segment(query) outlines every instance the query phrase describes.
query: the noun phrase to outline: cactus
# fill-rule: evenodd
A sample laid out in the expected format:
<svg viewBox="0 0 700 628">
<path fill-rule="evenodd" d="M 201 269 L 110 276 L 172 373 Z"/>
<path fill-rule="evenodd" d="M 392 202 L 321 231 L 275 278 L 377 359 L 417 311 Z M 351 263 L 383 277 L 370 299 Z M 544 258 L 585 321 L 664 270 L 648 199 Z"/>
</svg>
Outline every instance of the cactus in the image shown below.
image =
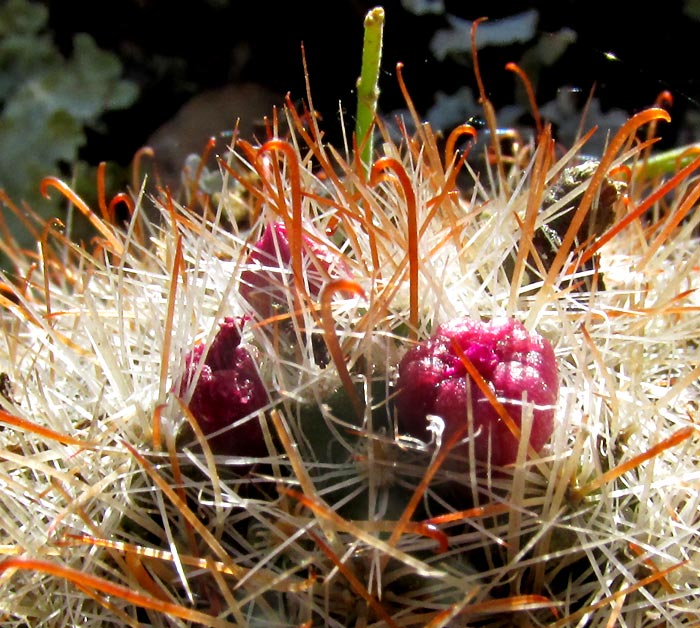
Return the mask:
<svg viewBox="0 0 700 628">
<path fill-rule="evenodd" d="M 44 180 L 43 192 L 64 194 L 91 222 L 99 235 L 89 249 L 76 246 L 52 223 L 41 223 L 39 256 L 25 252 L 9 237 L 3 244 L 16 269 L 2 276 L 3 333 L 0 453 L 3 486 L 0 603 L 4 625 L 398 626 L 627 625 L 691 625 L 700 611 L 697 402 L 699 320 L 696 217 L 698 160 L 682 165 L 661 181 L 618 167 L 643 157 L 631 142 L 640 127 L 669 117 L 662 109 L 642 110 L 621 127 L 592 171 L 563 196 L 546 194 L 585 151 L 585 138 L 559 157 L 545 124 L 528 155 L 515 159 L 489 155 L 492 165 L 466 198 L 457 186 L 465 161 L 453 148 L 468 128 L 457 128 L 442 150 L 427 125 L 397 143 L 386 137 L 371 167 L 323 142 L 315 117 L 301 116 L 290 100 L 285 111 L 293 135 L 255 145 L 239 142 L 221 168 L 250 205 L 251 231 L 230 230 L 165 194 L 146 212 L 147 198 L 124 199 L 133 218 L 127 227 L 114 225 L 55 177 Z M 439 355 L 437 387 L 448 360 L 465 397 L 488 409 L 485 416 L 454 399 L 486 434 L 496 415 L 509 426 L 507 455 L 447 424 L 460 412 L 425 403 L 409 387 L 432 387 L 424 370 L 411 374 L 412 358 Z M 619 175 L 631 177 L 601 231 L 580 242 L 600 191 Z M 254 244 L 283 222 L 290 253 L 261 264 Z M 558 239 L 551 259 L 543 263 L 533 239 L 538 229 L 556 221 Z M 211 406 L 237 442 L 228 450 L 210 435 L 203 413 Z M 260 283 L 282 308 L 256 314 L 244 287 Z M 248 406 L 243 403 L 241 377 L 257 390 Z M 324 252 L 341 261 L 335 274 L 321 261 Z M 531 433 L 513 456 L 517 428 Z M 482 92 L 485 115 L 495 129 L 495 113 Z M 517 387 L 514 372 L 527 364 Z M 398 81 L 409 97 L 400 66 Z"/>
</svg>

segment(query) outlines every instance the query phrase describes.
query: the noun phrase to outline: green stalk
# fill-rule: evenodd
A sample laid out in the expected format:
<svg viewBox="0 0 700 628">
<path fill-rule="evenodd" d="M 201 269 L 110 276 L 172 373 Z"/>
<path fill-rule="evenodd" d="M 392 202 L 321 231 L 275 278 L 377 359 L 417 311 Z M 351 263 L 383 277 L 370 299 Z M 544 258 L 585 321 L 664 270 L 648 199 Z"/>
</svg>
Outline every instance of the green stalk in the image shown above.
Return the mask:
<svg viewBox="0 0 700 628">
<path fill-rule="evenodd" d="M 372 129 L 376 112 L 379 93 L 378 83 L 381 60 L 383 29 L 385 14 L 383 7 L 375 7 L 368 12 L 364 21 L 364 36 L 361 73 L 357 83 L 357 105 L 355 135 L 365 173 L 368 173 L 372 163 L 373 146 Z"/>
<path fill-rule="evenodd" d="M 639 174 L 646 179 L 651 179 L 658 176 L 673 174 L 690 163 L 700 155 L 700 144 L 690 144 L 673 149 L 667 150 L 639 161 L 635 169 L 635 174 Z"/>
</svg>

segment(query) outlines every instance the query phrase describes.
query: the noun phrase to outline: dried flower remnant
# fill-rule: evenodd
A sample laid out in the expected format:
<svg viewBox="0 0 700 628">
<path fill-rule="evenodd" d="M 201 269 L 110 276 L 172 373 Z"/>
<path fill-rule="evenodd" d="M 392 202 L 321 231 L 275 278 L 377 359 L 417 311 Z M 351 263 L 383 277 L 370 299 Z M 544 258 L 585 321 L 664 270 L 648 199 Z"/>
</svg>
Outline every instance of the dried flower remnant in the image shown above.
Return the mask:
<svg viewBox="0 0 700 628">
<path fill-rule="evenodd" d="M 592 177 L 599 164 L 597 160 L 586 160 L 581 163 L 564 169 L 560 177 L 544 194 L 542 211 L 545 211 L 578 190 L 578 194 L 563 209 L 558 211 L 556 216 L 538 229 L 533 236 L 533 243 L 545 267 L 549 268 L 573 217 L 576 207 L 584 191 L 583 184 Z M 607 177 L 603 180 L 597 195 L 597 199 L 577 233 L 577 241 L 581 244 L 599 236 L 615 221 L 615 208 L 625 189 L 626 183 Z"/>
<path fill-rule="evenodd" d="M 196 381 L 189 404 L 189 409 L 205 435 L 213 435 L 208 441 L 215 454 L 261 456 L 267 452 L 260 424 L 254 414 L 268 404 L 268 394 L 249 351 L 240 345 L 241 337 L 238 323 L 232 318 L 226 318 L 208 349 L 203 343 L 198 345 L 186 355 L 186 371 L 178 387 L 180 395 L 185 395 L 201 364 L 201 371 Z M 250 419 L 230 429 L 225 429 L 249 415 Z"/>
<path fill-rule="evenodd" d="M 468 374 L 463 358 L 455 349 L 455 342 L 491 388 L 516 425 L 520 428 L 523 412 L 523 395 L 534 408 L 529 443 L 538 452 L 550 438 L 554 425 L 554 406 L 558 397 L 559 377 L 555 356 L 549 341 L 537 334 L 531 333 L 517 320 L 502 318 L 484 322 L 466 318 L 459 318 L 440 325 L 432 337 L 407 352 L 400 362 L 397 400 L 398 418 L 401 429 L 419 438 L 427 438 L 428 414 L 440 417 L 445 423 L 444 440 L 462 428 L 466 437 L 470 399 L 473 416 L 474 449 L 476 459 L 496 465 L 505 465 L 515 462 L 518 450 L 518 440 L 490 401 Z M 459 446 L 460 453 L 466 451 L 466 446 Z"/>
<path fill-rule="evenodd" d="M 239 292 L 261 319 L 267 319 L 280 313 L 289 311 L 289 287 L 293 282 L 289 277 L 291 273 L 291 248 L 286 226 L 283 222 L 279 221 L 267 225 L 260 240 L 256 243 L 247 260 L 247 268 L 241 273 Z M 311 236 L 304 232 L 301 237 L 302 241 L 302 259 L 307 290 L 310 297 L 317 299 L 324 284 L 330 279 L 350 278 L 350 271 L 341 255 Z"/>
<path fill-rule="evenodd" d="M 11 380 L 8 374 L 4 372 L 0 372 L 0 396 L 6 401 L 13 402 L 13 385 Z M 4 409 L 3 408 L 2 403 L 0 403 L 0 410 Z"/>
</svg>

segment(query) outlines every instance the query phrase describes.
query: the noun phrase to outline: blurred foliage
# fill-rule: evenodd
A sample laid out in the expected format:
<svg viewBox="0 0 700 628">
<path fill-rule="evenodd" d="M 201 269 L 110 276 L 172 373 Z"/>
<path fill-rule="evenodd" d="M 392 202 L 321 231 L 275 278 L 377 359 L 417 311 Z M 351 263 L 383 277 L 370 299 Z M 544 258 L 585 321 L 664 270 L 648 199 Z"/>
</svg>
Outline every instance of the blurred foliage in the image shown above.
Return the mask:
<svg viewBox="0 0 700 628">
<path fill-rule="evenodd" d="M 683 13 L 688 17 L 693 20 L 700 21 L 700 0 L 685 0 L 683 4 Z"/>
<path fill-rule="evenodd" d="M 60 52 L 47 28 L 48 12 L 45 6 L 24 0 L 7 0 L 0 8 L 0 185 L 14 202 L 25 202 L 42 216 L 55 215 L 61 199 L 55 193 L 50 201 L 40 196 L 39 183 L 44 176 L 72 173 L 79 162 L 79 152 L 86 142 L 85 129 L 99 130 L 101 117 L 105 112 L 130 107 L 138 98 L 138 86 L 122 78 L 122 64 L 116 56 L 97 47 L 91 36 L 83 33 L 74 36 L 71 56 L 67 58 Z M 16 222 L 12 213 L 3 209 L 6 221 L 13 231 Z"/>
</svg>

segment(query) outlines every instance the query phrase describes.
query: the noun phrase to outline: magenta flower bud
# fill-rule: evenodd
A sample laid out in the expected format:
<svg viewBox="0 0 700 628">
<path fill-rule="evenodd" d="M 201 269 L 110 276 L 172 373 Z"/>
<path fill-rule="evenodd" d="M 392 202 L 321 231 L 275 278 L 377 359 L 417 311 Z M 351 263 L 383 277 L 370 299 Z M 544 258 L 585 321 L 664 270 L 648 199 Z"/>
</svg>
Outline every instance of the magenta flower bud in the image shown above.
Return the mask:
<svg viewBox="0 0 700 628">
<path fill-rule="evenodd" d="M 258 411 L 268 403 L 268 394 L 249 351 L 240 345 L 241 337 L 238 323 L 232 318 L 226 317 L 205 355 L 205 345 L 198 345 L 186 355 L 186 371 L 177 389 L 180 395 L 185 395 L 203 357 L 204 361 L 189 404 L 189 409 L 205 435 L 213 434 Z M 260 424 L 257 418 L 253 416 L 247 422 L 209 438 L 209 444 L 214 453 L 229 455 L 262 456 L 267 452 Z"/>
<path fill-rule="evenodd" d="M 508 465 L 516 460 L 519 442 L 477 385 L 468 375 L 464 364 L 453 344 L 454 340 L 476 368 L 515 423 L 520 427 L 523 410 L 522 399 L 525 392 L 528 404 L 533 404 L 533 418 L 529 442 L 538 453 L 553 433 L 555 408 L 559 387 L 558 368 L 551 344 L 538 334 L 528 332 L 519 321 L 503 318 L 484 322 L 462 317 L 440 325 L 433 336 L 405 354 L 399 365 L 397 405 L 399 427 L 406 433 L 425 440 L 429 437 L 427 415 L 436 415 L 444 421 L 443 442 L 459 429 L 467 426 L 468 385 L 473 416 L 475 458 L 496 465 Z M 467 444 L 457 447 L 457 452 L 464 455 L 467 451 Z"/>
<path fill-rule="evenodd" d="M 247 260 L 248 267 L 242 272 L 239 292 L 262 320 L 288 310 L 288 298 L 289 290 L 285 287 L 294 284 L 291 275 L 291 250 L 286 228 L 284 222 L 276 222 L 268 225 Z M 302 262 L 304 266 L 309 295 L 317 299 L 323 286 L 330 279 L 350 277 L 350 272 L 342 256 L 325 245 L 303 233 L 302 238 Z"/>
</svg>

